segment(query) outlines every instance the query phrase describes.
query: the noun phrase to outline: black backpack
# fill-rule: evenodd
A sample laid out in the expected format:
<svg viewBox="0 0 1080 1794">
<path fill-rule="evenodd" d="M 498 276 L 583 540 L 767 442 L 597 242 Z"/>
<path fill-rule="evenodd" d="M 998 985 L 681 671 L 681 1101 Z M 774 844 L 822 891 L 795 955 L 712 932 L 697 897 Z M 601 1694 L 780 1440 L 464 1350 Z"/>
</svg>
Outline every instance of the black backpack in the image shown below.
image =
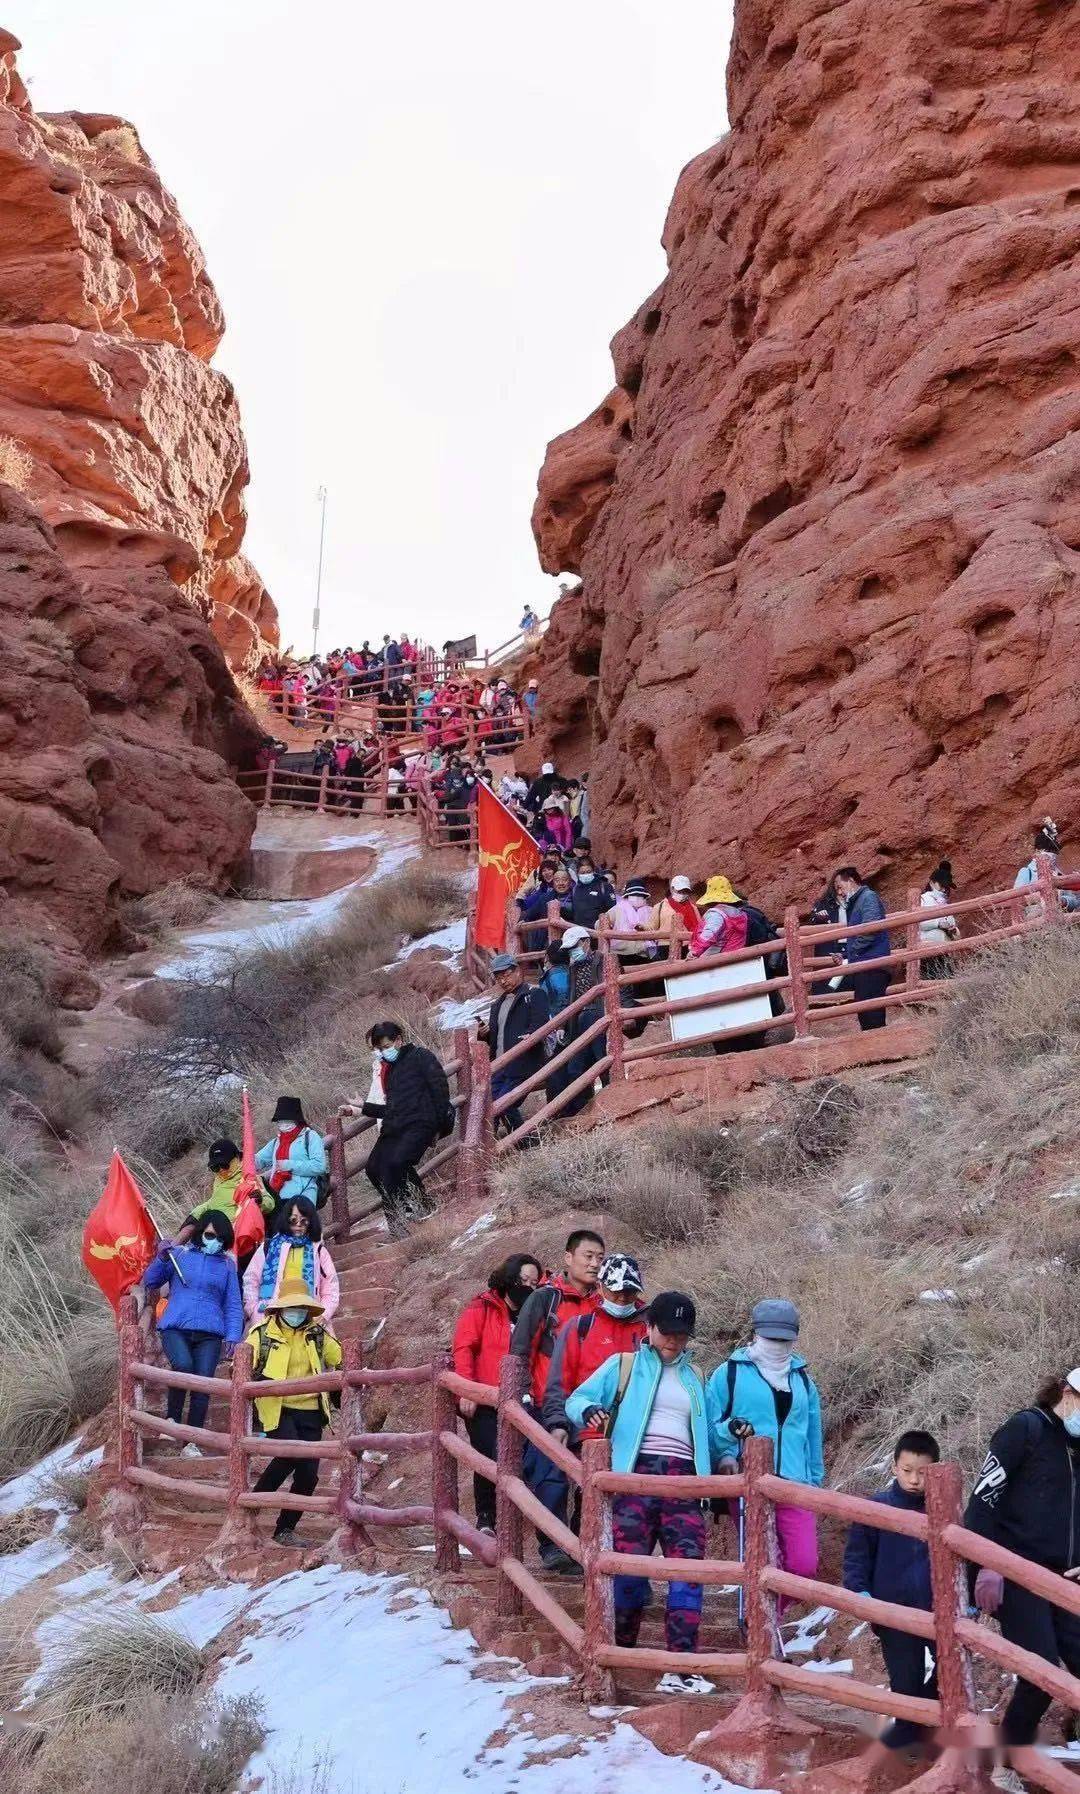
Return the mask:
<svg viewBox="0 0 1080 1794">
<path fill-rule="evenodd" d="M 774 941 L 779 938 L 779 931 L 756 906 L 744 901 L 739 906 L 747 916 L 747 945 L 758 945 Z"/>
</svg>

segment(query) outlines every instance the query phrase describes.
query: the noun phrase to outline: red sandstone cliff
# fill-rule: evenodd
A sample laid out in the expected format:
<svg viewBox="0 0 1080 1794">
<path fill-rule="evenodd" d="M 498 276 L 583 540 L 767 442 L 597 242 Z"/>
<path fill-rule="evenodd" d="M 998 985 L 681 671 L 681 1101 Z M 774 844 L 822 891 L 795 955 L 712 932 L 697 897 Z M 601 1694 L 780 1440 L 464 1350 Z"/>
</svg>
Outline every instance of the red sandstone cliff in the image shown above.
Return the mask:
<svg viewBox="0 0 1080 1794">
<path fill-rule="evenodd" d="M 1077 6 L 1050 0 L 738 0 L 728 79 L 730 134 L 683 171 L 663 234 L 670 273 L 612 344 L 617 386 L 591 418 L 550 444 L 533 521 L 544 568 L 581 573 L 584 591 L 561 605 L 544 646 L 548 744 L 571 758 L 591 748 L 594 831 L 623 864 L 644 872 L 724 870 L 765 901 L 811 895 L 832 863 L 853 858 L 897 895 L 947 851 L 969 890 L 1009 875 L 1029 851 L 1029 822 L 1046 809 L 1076 830 L 1080 821 L 1080 193 L 1080 18 Z"/>
<path fill-rule="evenodd" d="M 91 989 L 82 961 L 116 939 L 120 900 L 188 874 L 222 885 L 242 872 L 254 819 L 229 770 L 253 746 L 254 726 L 239 698 L 218 641 L 238 665 L 260 636 L 276 639 L 276 616 L 255 571 L 241 555 L 247 459 L 232 387 L 208 362 L 222 334 L 222 317 L 197 245 L 126 123 L 88 115 L 36 116 L 14 66 L 15 39 L 0 32 L 0 482 L 0 903 L 0 933 L 44 939 L 74 974 L 68 992 L 84 1001 Z"/>
</svg>

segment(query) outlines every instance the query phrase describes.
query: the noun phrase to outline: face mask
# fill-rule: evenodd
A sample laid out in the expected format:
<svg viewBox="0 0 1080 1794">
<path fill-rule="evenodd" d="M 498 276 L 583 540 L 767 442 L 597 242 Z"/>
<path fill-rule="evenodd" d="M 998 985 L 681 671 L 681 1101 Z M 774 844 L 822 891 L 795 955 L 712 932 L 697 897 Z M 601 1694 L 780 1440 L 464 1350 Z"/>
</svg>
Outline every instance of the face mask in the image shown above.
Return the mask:
<svg viewBox="0 0 1080 1794">
<path fill-rule="evenodd" d="M 634 1312 L 632 1308 L 604 1299 L 601 1304 L 603 1311 L 614 1318 L 622 1319 L 627 1318 Z"/>
<path fill-rule="evenodd" d="M 579 882 L 583 884 L 589 884 L 594 881 L 595 875 L 592 871 L 583 871 L 579 873 Z"/>
<path fill-rule="evenodd" d="M 384 1047 L 381 1051 L 381 1055 L 384 1061 L 391 1064 L 395 1062 L 399 1056 L 400 1048 L 396 1047 Z"/>
<path fill-rule="evenodd" d="M 574 962 L 580 962 L 586 957 L 588 949 L 583 945 L 578 945 L 570 950 L 570 959 Z"/>
<path fill-rule="evenodd" d="M 532 1287 L 516 1279 L 510 1286 L 507 1295 L 507 1300 L 510 1307 L 516 1310 L 522 1306 L 527 1298 L 532 1292 Z"/>
<path fill-rule="evenodd" d="M 281 1310 L 282 1318 L 287 1325 L 296 1329 L 301 1328 L 307 1320 L 308 1310 L 303 1308 L 290 1308 Z"/>
<path fill-rule="evenodd" d="M 209 1236 L 203 1239 L 203 1251 L 211 1256 L 220 1253 L 222 1249 L 222 1241 L 215 1236 Z"/>
<path fill-rule="evenodd" d="M 1066 1432 L 1073 1438 L 1080 1438 L 1080 1410 L 1076 1410 L 1065 1417 L 1063 1422 Z"/>
</svg>

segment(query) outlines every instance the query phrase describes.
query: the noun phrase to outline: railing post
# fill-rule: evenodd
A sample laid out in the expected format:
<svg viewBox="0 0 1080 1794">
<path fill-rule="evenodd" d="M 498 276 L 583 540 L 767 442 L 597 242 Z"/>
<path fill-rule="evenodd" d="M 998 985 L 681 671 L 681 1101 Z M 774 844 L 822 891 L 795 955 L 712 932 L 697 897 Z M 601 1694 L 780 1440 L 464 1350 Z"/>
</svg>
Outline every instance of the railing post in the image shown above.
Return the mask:
<svg viewBox="0 0 1080 1794">
<path fill-rule="evenodd" d="M 275 770 L 275 761 L 271 759 L 266 769 L 266 775 L 263 802 L 263 807 L 269 807 L 271 803 Z"/>
<path fill-rule="evenodd" d="M 330 766 L 328 761 L 321 769 L 320 783 L 317 798 L 316 811 L 320 814 L 325 812 L 328 787 Z"/>
<path fill-rule="evenodd" d="M 810 1026 L 809 987 L 805 980 L 803 966 L 801 928 L 798 906 L 790 905 L 784 911 L 784 930 L 785 948 L 790 984 L 791 1007 L 796 1043 L 813 1039 Z"/>
<path fill-rule="evenodd" d="M 243 1391 L 253 1375 L 253 1356 L 251 1348 L 245 1343 L 235 1347 L 231 1367 L 229 1418 L 229 1445 L 227 1471 L 226 1515 L 215 1542 L 212 1561 L 227 1562 L 226 1555 L 246 1546 L 254 1546 L 258 1540 L 257 1518 L 254 1511 L 241 1506 L 241 1497 L 249 1488 L 249 1459 L 242 1449 L 242 1442 L 251 1431 L 251 1400 Z"/>
<path fill-rule="evenodd" d="M 910 994 L 917 991 L 921 983 L 922 971 L 922 963 L 920 958 L 916 957 L 906 960 L 904 981 L 905 991 Z M 919 920 L 905 924 L 905 946 L 910 951 L 916 951 L 919 946 Z M 907 906 L 909 910 L 917 910 L 920 905 L 921 893 L 917 890 L 907 892 Z"/>
<path fill-rule="evenodd" d="M 604 1004 L 608 1022 L 607 1035 L 607 1048 L 612 1060 L 610 1073 L 612 1081 L 622 1081 L 626 1075 L 624 1054 L 625 1042 L 620 1014 L 620 1001 L 621 995 L 619 986 L 620 962 L 616 954 L 612 953 L 605 956 L 602 961 Z"/>
<path fill-rule="evenodd" d="M 599 1571 L 597 1561 L 599 1554 L 612 1550 L 612 1513 L 610 1496 L 596 1486 L 595 1478 L 598 1473 L 609 1470 L 611 1461 L 610 1442 L 606 1439 L 590 1439 L 582 1442 L 582 1491 L 580 1537 L 584 1574 L 583 1663 L 582 1684 L 587 1700 L 606 1704 L 612 1700 L 615 1685 L 612 1673 L 597 1661 L 597 1652 L 603 1646 L 614 1642 L 614 1586 L 612 1577 Z"/>
<path fill-rule="evenodd" d="M 330 1188 L 330 1204 L 337 1242 L 342 1242 L 348 1237 L 349 1225 L 349 1213 L 347 1171 L 342 1117 L 339 1113 L 333 1119 L 330 1129 L 329 1154 L 331 1179 Z"/>
<path fill-rule="evenodd" d="M 388 751 L 381 755 L 381 762 L 379 778 L 379 809 L 377 813 L 384 819 L 389 815 L 388 805 L 389 797 L 389 755 Z"/>
<path fill-rule="evenodd" d="M 363 1430 L 364 1393 L 362 1385 L 352 1380 L 362 1368 L 363 1348 L 360 1338 L 346 1340 L 343 1346 L 343 1382 L 338 1424 L 340 1456 L 337 1504 L 338 1526 L 330 1545 L 330 1554 L 339 1562 L 355 1557 L 361 1547 L 372 1550 L 374 1542 L 366 1529 L 349 1516 L 349 1502 L 361 1502 L 363 1494 L 363 1474 L 362 1451 L 349 1449 L 348 1440 Z"/>
<path fill-rule="evenodd" d="M 520 1563 L 523 1559 L 524 1534 L 523 1517 L 504 1489 L 505 1479 L 522 1477 L 524 1438 L 504 1417 L 504 1404 L 520 1402 L 525 1392 L 528 1378 L 528 1363 L 525 1358 L 508 1354 L 503 1360 L 500 1369 L 497 1427 L 497 1505 L 496 1536 L 499 1567 L 507 1558 Z M 523 1612 L 522 1592 L 504 1574 L 500 1573 L 496 1593 L 496 1611 L 499 1618 L 514 1618 Z"/>
<path fill-rule="evenodd" d="M 507 951 L 517 954 L 521 953 L 524 949 L 520 925 L 521 921 L 521 907 L 516 898 L 508 898 L 506 905 L 506 933 Z"/>
<path fill-rule="evenodd" d="M 468 1028 L 463 1027 L 453 1029 L 453 1057 L 458 1061 L 459 1069 L 457 1074 L 458 1094 L 464 1096 L 465 1100 L 458 1110 L 458 1125 L 457 1130 L 459 1137 L 464 1135 L 473 1086 L 472 1043 Z"/>
<path fill-rule="evenodd" d="M 110 1491 L 103 1506 L 104 1537 L 118 1542 L 129 1539 L 141 1529 L 145 1516 L 143 1504 L 138 1489 L 126 1481 L 127 1472 L 137 1467 L 141 1459 L 141 1437 L 129 1418 L 129 1409 L 142 1406 L 141 1387 L 137 1385 L 133 1367 L 139 1356 L 138 1308 L 134 1293 L 122 1297 L 118 1314 L 118 1478 L 116 1486 Z"/>
<path fill-rule="evenodd" d="M 546 906 L 547 926 L 547 939 L 548 945 L 559 942 L 561 932 L 559 926 L 562 920 L 560 904 L 558 900 L 550 900 Z"/>
<path fill-rule="evenodd" d="M 764 1674 L 765 1666 L 777 1656 L 777 1598 L 762 1585 L 763 1572 L 778 1562 L 775 1510 L 772 1501 L 760 1488 L 761 1479 L 773 1471 L 772 1439 L 755 1435 L 743 1446 L 742 1465 L 746 1480 L 743 1571 L 745 1596 L 747 1673 L 746 1690 L 733 1709 L 694 1750 L 695 1760 L 706 1762 L 744 1787 L 774 1787 L 780 1752 L 799 1754 L 821 1729 L 793 1714 Z"/>
<path fill-rule="evenodd" d="M 975 1686 L 970 1653 L 957 1637 L 956 1624 L 967 1608 L 966 1574 L 962 1560 L 947 1545 L 942 1535 L 946 1526 L 963 1524 L 963 1481 L 960 1466 L 953 1461 L 928 1467 L 925 1498 L 933 1600 L 936 1658 L 943 1732 L 952 1733 L 960 1726 L 974 1724 L 976 1708 Z"/>
<path fill-rule="evenodd" d="M 1063 921 L 1063 912 L 1053 880 L 1053 856 L 1045 850 L 1040 850 L 1036 853 L 1037 871 L 1036 887 L 1042 899 L 1044 922 L 1055 923 Z"/>
<path fill-rule="evenodd" d="M 441 1526 L 441 1515 L 445 1512 L 459 1514 L 458 1463 L 442 1444 L 440 1436 L 443 1430 L 455 1432 L 457 1425 L 457 1406 L 455 1397 L 439 1383 L 440 1372 L 451 1368 L 452 1358 L 445 1352 L 435 1356 L 432 1367 L 432 1498 L 434 1514 L 435 1549 L 434 1568 L 439 1573 L 457 1573 L 460 1568 L 460 1554 L 456 1535 Z"/>
</svg>

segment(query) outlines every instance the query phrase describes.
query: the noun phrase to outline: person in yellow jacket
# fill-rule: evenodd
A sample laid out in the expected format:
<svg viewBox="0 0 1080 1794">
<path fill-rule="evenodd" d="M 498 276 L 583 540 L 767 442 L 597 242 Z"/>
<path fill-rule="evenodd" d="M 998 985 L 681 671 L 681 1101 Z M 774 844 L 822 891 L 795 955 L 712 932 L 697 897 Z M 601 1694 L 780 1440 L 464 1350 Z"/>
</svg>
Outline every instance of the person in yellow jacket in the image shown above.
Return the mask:
<svg viewBox="0 0 1080 1794">
<path fill-rule="evenodd" d="M 213 1141 L 208 1152 L 208 1167 L 213 1174 L 210 1196 L 189 1211 L 177 1236 L 178 1243 L 185 1244 L 208 1213 L 215 1211 L 225 1214 L 234 1229 L 237 1221 L 237 1193 L 243 1179 L 243 1174 L 240 1150 L 232 1140 L 223 1138 Z M 260 1181 L 257 1195 L 264 1217 L 272 1215 L 277 1205 L 276 1198 Z"/>
<path fill-rule="evenodd" d="M 258 1418 L 268 1439 L 317 1442 L 330 1418 L 330 1397 L 326 1394 L 274 1395 L 273 1383 L 315 1376 L 342 1366 L 342 1347 L 320 1323 L 324 1310 L 301 1278 L 286 1278 L 266 1308 L 264 1318 L 249 1332 L 247 1340 L 253 1351 L 254 1379 L 272 1385 L 267 1394 L 254 1400 Z M 315 1492 L 319 1475 L 319 1458 L 272 1458 L 254 1485 L 257 1492 L 278 1490 L 291 1474 L 293 1495 L 307 1496 Z M 273 1537 L 276 1544 L 304 1548 L 311 1542 L 297 1535 L 301 1511 L 285 1508 L 279 1513 Z"/>
</svg>

